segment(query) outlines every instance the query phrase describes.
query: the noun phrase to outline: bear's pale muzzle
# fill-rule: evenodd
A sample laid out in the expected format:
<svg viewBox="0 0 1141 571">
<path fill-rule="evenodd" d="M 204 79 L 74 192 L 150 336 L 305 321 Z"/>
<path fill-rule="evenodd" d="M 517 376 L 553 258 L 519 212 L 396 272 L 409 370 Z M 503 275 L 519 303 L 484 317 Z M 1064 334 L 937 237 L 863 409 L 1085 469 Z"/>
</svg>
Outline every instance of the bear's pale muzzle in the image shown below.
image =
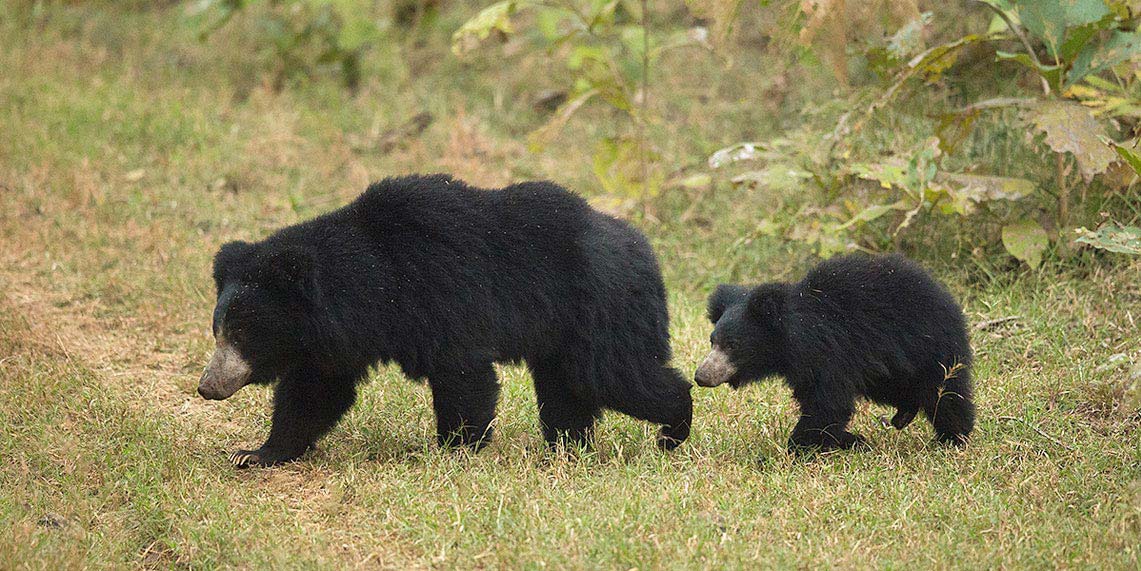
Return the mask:
<svg viewBox="0 0 1141 571">
<path fill-rule="evenodd" d="M 252 373 L 252 369 L 233 346 L 219 339 L 214 353 L 200 379 L 198 393 L 204 398 L 210 400 L 222 400 L 228 398 L 248 383 Z"/>
<path fill-rule="evenodd" d="M 703 361 L 695 373 L 695 381 L 699 386 L 708 387 L 715 387 L 727 381 L 736 373 L 736 369 L 731 362 L 728 354 L 715 347 Z"/>
</svg>

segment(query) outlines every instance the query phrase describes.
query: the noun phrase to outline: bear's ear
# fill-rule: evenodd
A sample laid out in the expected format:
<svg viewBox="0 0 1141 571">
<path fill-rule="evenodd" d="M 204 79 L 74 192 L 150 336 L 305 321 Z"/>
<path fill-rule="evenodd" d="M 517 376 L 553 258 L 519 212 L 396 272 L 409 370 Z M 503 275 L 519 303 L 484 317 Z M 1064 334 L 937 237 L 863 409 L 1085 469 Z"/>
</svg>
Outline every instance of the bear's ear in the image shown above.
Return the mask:
<svg viewBox="0 0 1141 571">
<path fill-rule="evenodd" d="M 298 247 L 290 246 L 278 250 L 269 255 L 265 262 L 263 277 L 276 289 L 285 293 L 298 296 L 302 300 L 311 303 L 316 303 L 319 293 L 317 278 L 317 266 L 315 258 L 308 252 Z"/>
<path fill-rule="evenodd" d="M 759 285 L 748 294 L 748 312 L 755 319 L 766 321 L 780 320 L 785 309 L 788 288 L 786 284 L 776 283 Z"/>
<path fill-rule="evenodd" d="M 252 246 L 250 243 L 242 241 L 232 241 L 223 245 L 215 255 L 213 265 L 213 278 L 215 282 L 217 292 L 221 292 L 225 283 L 235 270 L 243 259 L 247 258 L 250 252 Z"/>
<path fill-rule="evenodd" d="M 712 323 L 716 324 L 729 306 L 739 302 L 747 296 L 749 290 L 746 287 L 737 285 L 721 284 L 715 290 L 708 300 L 707 311 L 707 316 Z"/>
</svg>

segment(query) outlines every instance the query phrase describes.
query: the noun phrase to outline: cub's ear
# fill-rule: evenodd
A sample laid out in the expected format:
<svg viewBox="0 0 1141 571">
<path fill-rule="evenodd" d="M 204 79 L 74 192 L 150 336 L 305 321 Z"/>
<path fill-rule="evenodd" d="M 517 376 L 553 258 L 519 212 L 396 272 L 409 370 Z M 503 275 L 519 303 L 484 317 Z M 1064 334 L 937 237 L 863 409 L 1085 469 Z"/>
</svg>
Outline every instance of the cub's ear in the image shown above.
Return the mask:
<svg viewBox="0 0 1141 571">
<path fill-rule="evenodd" d="M 748 294 L 748 311 L 752 317 L 761 320 L 780 320 L 784 313 L 788 292 L 787 284 L 777 283 L 759 285 Z"/>
<path fill-rule="evenodd" d="M 221 292 L 226 281 L 244 259 L 248 258 L 252 247 L 250 243 L 242 241 L 232 241 L 223 245 L 215 255 L 213 265 L 213 275 L 217 292 Z"/>
<path fill-rule="evenodd" d="M 319 296 L 319 291 L 317 277 L 318 270 L 316 260 L 309 252 L 299 247 L 291 246 L 270 253 L 264 262 L 263 276 L 273 287 L 285 293 L 292 294 L 309 303 L 315 303 Z"/>
<path fill-rule="evenodd" d="M 715 290 L 708 300 L 707 311 L 707 316 L 712 323 L 716 324 L 728 307 L 743 300 L 747 296 L 749 291 L 746 287 L 737 285 L 721 284 Z"/>
</svg>

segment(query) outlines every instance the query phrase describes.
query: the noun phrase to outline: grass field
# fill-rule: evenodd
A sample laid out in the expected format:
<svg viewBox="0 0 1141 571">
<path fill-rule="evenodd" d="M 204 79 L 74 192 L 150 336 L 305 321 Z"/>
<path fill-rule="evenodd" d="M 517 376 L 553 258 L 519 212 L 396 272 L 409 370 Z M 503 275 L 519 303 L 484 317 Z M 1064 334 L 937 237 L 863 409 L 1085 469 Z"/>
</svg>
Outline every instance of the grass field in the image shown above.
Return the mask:
<svg viewBox="0 0 1141 571">
<path fill-rule="evenodd" d="M 500 367 L 503 388 L 496 442 L 478 455 L 437 449 L 428 388 L 404 380 L 395 367 L 378 369 L 347 418 L 302 461 L 271 469 L 234 470 L 226 453 L 260 443 L 269 427 L 269 390 L 250 387 L 225 402 L 203 402 L 194 389 L 212 348 L 210 259 L 220 243 L 253 238 L 349 201 L 371 180 L 395 173 L 445 171 L 486 186 L 542 176 L 593 196 L 589 157 L 576 150 L 592 136 L 589 118 L 571 127 L 557 149 L 535 156 L 520 142 L 535 118 L 509 104 L 519 81 L 498 68 L 474 70 L 444 61 L 446 52 L 377 55 L 370 70 L 380 76 L 355 95 L 320 79 L 277 93 L 261 84 L 240 55 L 198 42 L 182 27 L 178 7 L 136 11 L 49 4 L 31 17 L 16 4 L 0 8 L 0 569 L 123 568 L 564 568 L 679 569 L 750 567 L 845 568 L 1138 568 L 1141 563 L 1141 424 L 1131 370 L 1141 358 L 1141 260 L 1114 255 L 980 280 L 951 261 L 928 261 L 965 305 L 977 354 L 978 431 L 965 451 L 939 448 L 922 420 L 901 432 L 880 428 L 878 406 L 860 408 L 853 429 L 869 438 L 872 449 L 795 461 L 782 450 L 797 410 L 779 382 L 739 391 L 695 389 L 694 436 L 673 454 L 654 448 L 654 427 L 614 414 L 603 419 L 594 448 L 569 454 L 547 452 L 541 440 L 530 380 L 522 367 Z M 703 299 L 717 281 L 794 278 L 811 262 L 803 250 L 764 237 L 739 245 L 766 207 L 766 197 L 724 185 L 703 197 L 689 221 L 680 220 L 692 197 L 680 191 L 661 197 L 652 215 L 634 217 L 659 251 L 669 290 L 676 366 L 689 376 L 709 344 Z M 758 134 L 740 126 L 758 112 L 716 108 L 681 118 L 662 144 L 695 165 L 704 141 L 730 142 Z M 423 134 L 384 153 L 359 143 L 428 110 L 436 119 Z M 418 62 L 414 72 L 398 64 L 401 58 Z"/>
</svg>

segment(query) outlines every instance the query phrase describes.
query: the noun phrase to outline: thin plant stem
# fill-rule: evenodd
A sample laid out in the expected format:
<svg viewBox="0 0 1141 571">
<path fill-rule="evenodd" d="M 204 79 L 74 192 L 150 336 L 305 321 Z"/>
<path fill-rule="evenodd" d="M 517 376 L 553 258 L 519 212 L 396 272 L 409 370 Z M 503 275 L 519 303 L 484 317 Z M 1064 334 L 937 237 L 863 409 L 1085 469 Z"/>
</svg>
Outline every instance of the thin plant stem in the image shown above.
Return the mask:
<svg viewBox="0 0 1141 571">
<path fill-rule="evenodd" d="M 1060 232 L 1065 230 L 1069 217 L 1069 187 L 1068 189 L 1065 173 L 1065 155 L 1062 153 L 1055 153 L 1056 178 L 1058 187 L 1058 228 Z"/>
<path fill-rule="evenodd" d="M 648 200 L 649 196 L 648 155 L 647 151 L 648 143 L 646 132 L 646 125 L 649 101 L 649 92 L 648 88 L 649 78 L 649 42 L 648 38 L 649 16 L 647 0 L 641 0 L 642 20 L 642 37 L 643 43 L 641 89 L 642 93 L 641 110 L 638 120 L 639 136 L 639 155 L 643 192 L 643 201 Z"/>
<path fill-rule="evenodd" d="M 1011 31 L 1021 42 L 1025 48 L 1028 55 L 1040 70 L 1043 66 L 1028 39 L 1019 26 L 1015 25 L 1006 13 L 1001 9 L 987 2 L 980 0 L 976 0 L 998 15 L 1004 22 Z M 1042 83 L 1043 90 L 1045 95 L 1049 95 L 1051 91 L 1049 83 L 1045 78 L 1040 76 Z"/>
</svg>

